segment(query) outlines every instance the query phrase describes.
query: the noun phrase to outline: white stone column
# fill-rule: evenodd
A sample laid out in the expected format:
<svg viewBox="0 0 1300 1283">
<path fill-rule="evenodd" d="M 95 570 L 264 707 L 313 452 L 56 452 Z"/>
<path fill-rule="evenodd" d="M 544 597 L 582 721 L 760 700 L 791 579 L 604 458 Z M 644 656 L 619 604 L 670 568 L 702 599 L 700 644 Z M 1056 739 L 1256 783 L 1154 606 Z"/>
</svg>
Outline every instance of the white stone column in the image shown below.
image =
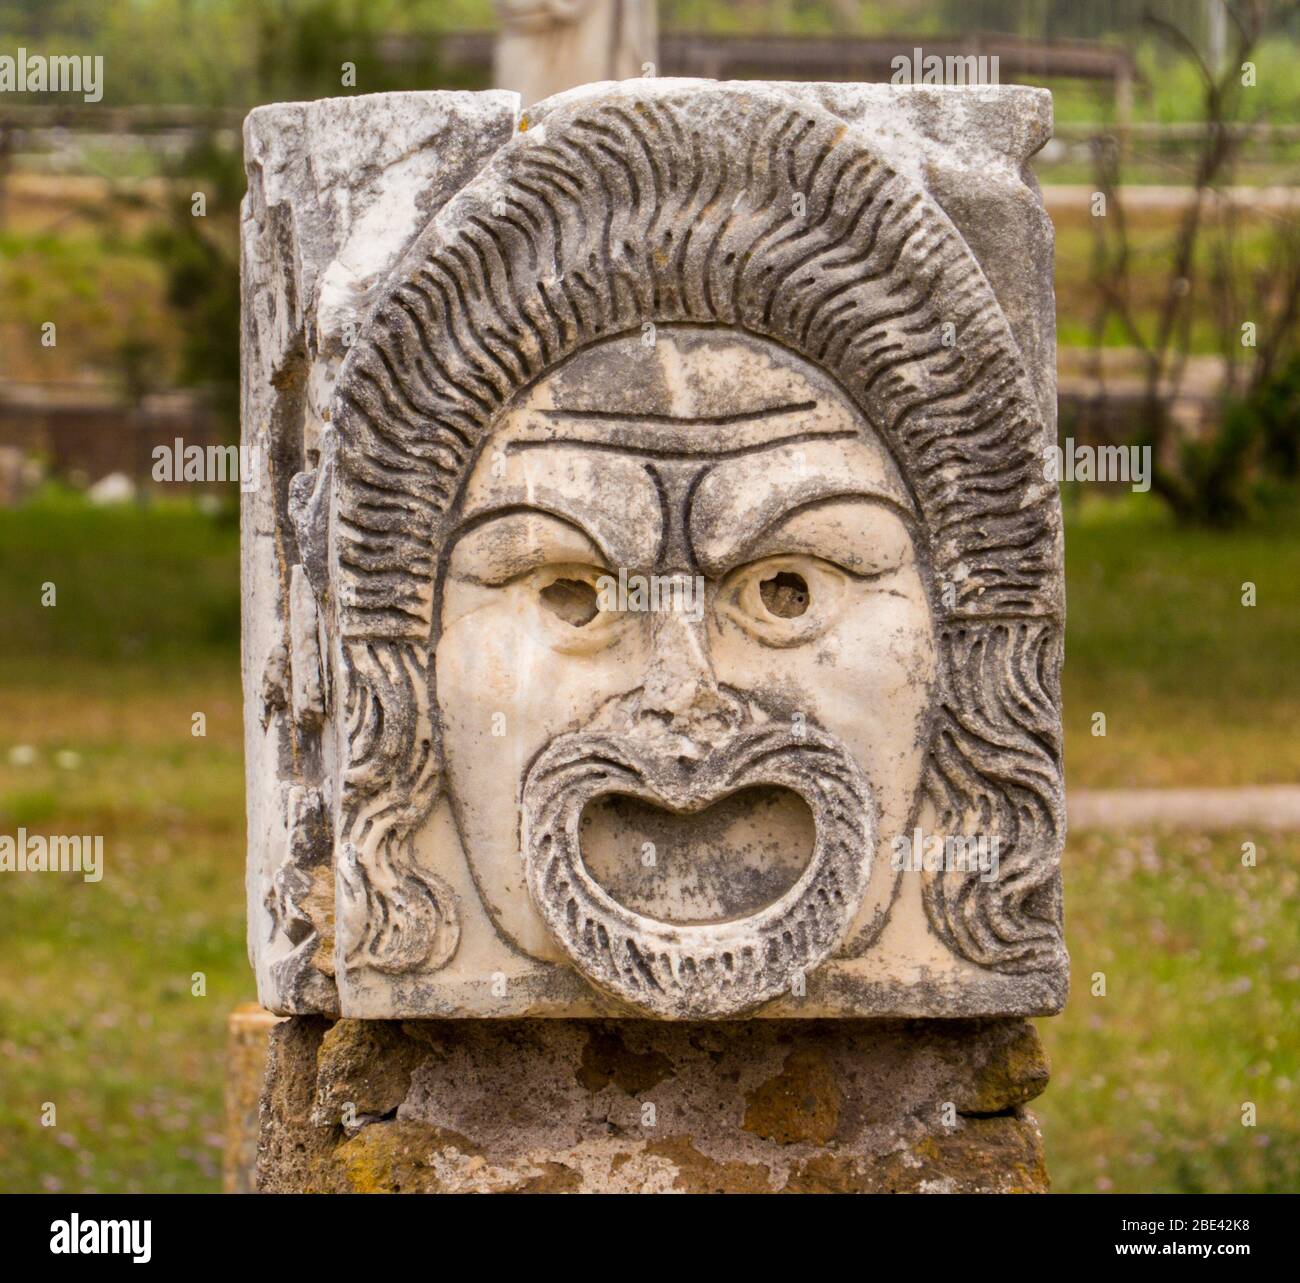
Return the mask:
<svg viewBox="0 0 1300 1283">
<path fill-rule="evenodd" d="M 654 0 L 495 0 L 500 27 L 495 48 L 495 82 L 497 87 L 519 93 L 525 106 L 579 85 L 655 74 L 653 66 L 657 58 L 657 24 Z"/>
</svg>

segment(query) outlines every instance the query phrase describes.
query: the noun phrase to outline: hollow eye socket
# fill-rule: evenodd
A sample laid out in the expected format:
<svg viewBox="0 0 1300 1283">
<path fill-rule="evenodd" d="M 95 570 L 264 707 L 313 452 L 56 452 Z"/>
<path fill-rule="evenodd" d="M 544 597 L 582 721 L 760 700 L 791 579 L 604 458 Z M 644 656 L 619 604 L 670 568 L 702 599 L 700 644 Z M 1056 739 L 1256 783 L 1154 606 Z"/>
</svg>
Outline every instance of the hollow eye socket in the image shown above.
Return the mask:
<svg viewBox="0 0 1300 1283">
<path fill-rule="evenodd" d="M 609 573 L 595 566 L 579 564 L 553 564 L 534 571 L 527 579 L 527 590 L 535 605 L 544 640 L 551 648 L 564 653 L 588 653 L 610 644 L 621 634 L 623 620 L 618 612 L 607 608 L 602 596 L 602 583 Z"/>
<path fill-rule="evenodd" d="M 759 640 L 775 646 L 795 646 L 816 637 L 834 620 L 845 588 L 846 576 L 833 565 L 811 556 L 776 556 L 742 566 L 729 575 L 718 598 L 720 611 Z"/>
<path fill-rule="evenodd" d="M 769 613 L 780 618 L 795 618 L 808 612 L 810 597 L 810 590 L 806 580 L 795 571 L 781 570 L 759 581 L 759 598 Z"/>
<path fill-rule="evenodd" d="M 584 579 L 566 578 L 561 577 L 553 580 L 540 589 L 541 602 L 554 616 L 576 628 L 582 628 L 592 622 L 599 612 L 598 599 L 595 587 Z"/>
</svg>

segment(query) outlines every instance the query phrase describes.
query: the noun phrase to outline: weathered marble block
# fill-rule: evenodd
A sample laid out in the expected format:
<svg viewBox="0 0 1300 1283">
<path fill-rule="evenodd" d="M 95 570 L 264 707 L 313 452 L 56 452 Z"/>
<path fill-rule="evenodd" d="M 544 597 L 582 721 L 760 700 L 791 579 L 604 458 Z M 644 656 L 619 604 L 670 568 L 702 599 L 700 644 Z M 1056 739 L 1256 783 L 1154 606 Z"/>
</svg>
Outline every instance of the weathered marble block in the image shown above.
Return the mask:
<svg viewBox="0 0 1300 1283">
<path fill-rule="evenodd" d="M 1059 1010 L 1066 992 L 1059 867 L 1064 828 L 1059 693 L 1064 601 L 1059 501 L 1044 464 L 1055 434 L 1051 231 L 1026 162 L 1050 135 L 1050 96 L 1039 90 L 637 80 L 586 86 L 521 112 L 512 94 L 412 93 L 260 108 L 246 122 L 249 191 L 244 210 L 244 434 L 269 473 L 244 506 L 244 643 L 249 815 L 249 941 L 263 1005 L 278 1013 L 370 1018 L 640 1015 L 674 1019 L 1035 1015 Z"/>
</svg>

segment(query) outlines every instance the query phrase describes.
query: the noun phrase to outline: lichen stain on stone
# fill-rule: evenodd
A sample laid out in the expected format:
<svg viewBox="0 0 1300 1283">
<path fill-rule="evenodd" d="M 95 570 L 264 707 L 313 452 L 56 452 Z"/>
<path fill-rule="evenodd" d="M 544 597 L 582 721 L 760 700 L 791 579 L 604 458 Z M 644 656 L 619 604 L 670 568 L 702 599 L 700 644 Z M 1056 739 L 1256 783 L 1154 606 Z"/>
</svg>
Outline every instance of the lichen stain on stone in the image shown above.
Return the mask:
<svg viewBox="0 0 1300 1283">
<path fill-rule="evenodd" d="M 1050 1075 L 1050 1064 L 1035 1027 L 1024 1021 L 1011 1026 L 1011 1035 L 979 1069 L 972 1085 L 971 1095 L 960 1102 L 960 1112 L 967 1114 L 991 1114 L 1032 1101 L 1046 1089 Z"/>
<path fill-rule="evenodd" d="M 559 1162 L 549 1161 L 541 1164 L 542 1170 L 540 1174 L 524 1181 L 512 1188 L 501 1192 L 522 1193 L 571 1193 L 582 1192 L 582 1178 L 579 1172 Z"/>
<path fill-rule="evenodd" d="M 830 1152 L 814 1156 L 794 1169 L 782 1189 L 781 1193 L 852 1193 L 863 1192 L 864 1188 L 861 1172 L 862 1162 L 849 1155 Z"/>
<path fill-rule="evenodd" d="M 826 1143 L 833 1139 L 838 1128 L 842 1095 L 836 1078 L 822 1051 L 815 1047 L 799 1047 L 788 1054 L 782 1071 L 747 1094 L 743 1129 L 778 1144 Z"/>
<path fill-rule="evenodd" d="M 884 1192 L 1023 1193 L 1047 1192 L 1049 1185 L 1041 1139 L 1031 1121 L 1009 1116 L 965 1122 L 951 1132 L 926 1135 L 903 1149 L 871 1163 L 864 1180 L 857 1186 Z"/>
<path fill-rule="evenodd" d="M 599 1026 L 590 1030 L 575 1077 L 581 1086 L 594 1093 L 611 1084 L 630 1096 L 635 1096 L 650 1090 L 674 1074 L 672 1061 L 660 1051 L 637 1053 L 627 1048 L 619 1030 L 606 1026 Z"/>
<path fill-rule="evenodd" d="M 668 1159 L 678 1170 L 673 1183 L 677 1190 L 695 1193 L 772 1193 L 774 1188 L 771 1173 L 764 1165 L 738 1161 L 718 1162 L 699 1151 L 687 1136 L 676 1136 L 645 1143 L 643 1153 Z"/>
<path fill-rule="evenodd" d="M 407 1096 L 412 1072 L 422 1057 L 419 1047 L 403 1035 L 399 1027 L 388 1022 L 340 1020 L 323 1036 L 318 1055 L 316 1114 L 321 1121 L 339 1124 L 344 1103 L 351 1102 L 356 1115 L 383 1115 L 395 1110 Z"/>
<path fill-rule="evenodd" d="M 453 1131 L 413 1121 L 396 1120 L 372 1124 L 338 1147 L 328 1162 L 319 1166 L 315 1192 L 388 1193 L 490 1192 L 501 1193 L 569 1193 L 581 1190 L 581 1173 L 554 1160 L 539 1161 L 533 1171 L 504 1169 L 493 1166 L 468 1138 Z"/>
<path fill-rule="evenodd" d="M 412 1192 L 436 1193 L 444 1190 L 444 1184 L 430 1163 L 436 1151 L 454 1149 L 471 1156 L 478 1154 L 474 1144 L 460 1134 L 412 1121 L 394 1120 L 369 1125 L 337 1148 L 329 1161 L 319 1169 L 321 1192 L 383 1193 Z"/>
<path fill-rule="evenodd" d="M 945 1151 L 943 1157 L 949 1174 L 957 1174 L 964 1188 L 1014 1193 L 1047 1192 L 1050 1186 L 1041 1136 L 1031 1119 L 1008 1115 L 969 1122 L 948 1136 L 937 1138 Z"/>
</svg>

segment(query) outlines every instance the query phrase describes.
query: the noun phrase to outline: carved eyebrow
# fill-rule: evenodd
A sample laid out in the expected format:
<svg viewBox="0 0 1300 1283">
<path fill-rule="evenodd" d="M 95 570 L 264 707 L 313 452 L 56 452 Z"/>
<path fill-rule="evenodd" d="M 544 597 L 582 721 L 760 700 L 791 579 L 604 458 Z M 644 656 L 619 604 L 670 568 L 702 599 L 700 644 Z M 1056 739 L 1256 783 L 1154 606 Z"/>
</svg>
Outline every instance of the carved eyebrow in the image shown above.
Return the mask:
<svg viewBox="0 0 1300 1283">
<path fill-rule="evenodd" d="M 782 508 L 756 528 L 747 532 L 742 527 L 737 540 L 731 541 L 720 556 L 705 558 L 710 563 L 705 569 L 715 573 L 724 573 L 752 558 L 754 549 L 786 523 L 801 515 L 820 508 L 855 503 L 883 508 L 901 521 L 915 544 L 916 522 L 914 516 L 889 496 L 858 486 L 846 486 L 816 495 Z M 842 567 L 852 575 L 853 568 L 846 565 Z"/>
<path fill-rule="evenodd" d="M 513 458 L 503 470 L 477 471 L 462 501 L 461 519 L 483 520 L 484 515 L 536 510 L 579 529 L 609 565 L 641 565 L 651 558 L 659 540 L 662 517 L 659 499 L 643 467 L 632 459 L 581 453 L 571 448 L 557 447 L 553 451 Z"/>
<path fill-rule="evenodd" d="M 489 525 L 513 519 L 541 518 L 539 535 L 545 538 L 548 526 L 557 525 L 565 528 L 564 533 L 575 535 L 607 565 L 613 565 L 613 558 L 599 537 L 573 517 L 536 504 L 511 504 L 477 513 L 452 531 L 446 542 L 448 566 L 464 542 Z M 461 573 L 456 577 L 483 586 L 498 586 L 520 574 L 544 564 L 548 558 L 544 545 L 535 539 L 518 550 L 511 549 L 499 552 L 497 565 L 482 575 Z"/>
</svg>

